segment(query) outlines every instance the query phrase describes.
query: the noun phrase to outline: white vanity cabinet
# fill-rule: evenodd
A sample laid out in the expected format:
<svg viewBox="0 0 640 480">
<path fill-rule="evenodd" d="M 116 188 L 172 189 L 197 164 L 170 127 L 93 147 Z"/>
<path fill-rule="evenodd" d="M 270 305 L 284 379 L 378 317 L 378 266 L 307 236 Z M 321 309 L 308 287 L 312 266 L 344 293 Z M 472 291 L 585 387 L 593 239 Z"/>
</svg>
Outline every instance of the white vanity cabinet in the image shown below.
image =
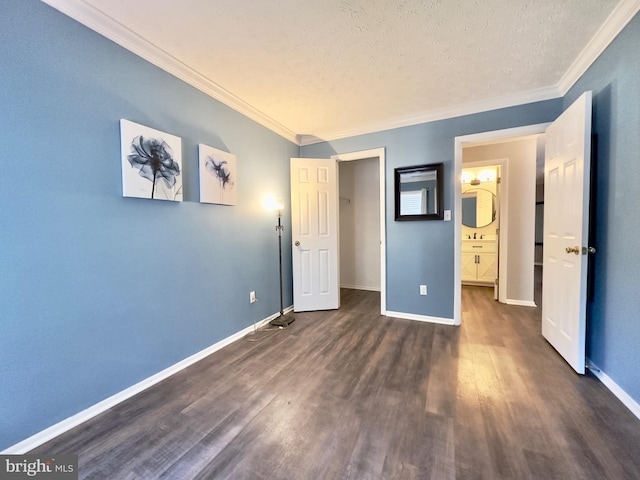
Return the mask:
<svg viewBox="0 0 640 480">
<path fill-rule="evenodd" d="M 497 277 L 496 272 L 497 263 L 496 244 L 495 240 L 471 240 L 462 240 L 462 266 L 461 279 L 463 283 L 480 285 L 481 284 L 494 285 L 495 281 Z"/>
</svg>

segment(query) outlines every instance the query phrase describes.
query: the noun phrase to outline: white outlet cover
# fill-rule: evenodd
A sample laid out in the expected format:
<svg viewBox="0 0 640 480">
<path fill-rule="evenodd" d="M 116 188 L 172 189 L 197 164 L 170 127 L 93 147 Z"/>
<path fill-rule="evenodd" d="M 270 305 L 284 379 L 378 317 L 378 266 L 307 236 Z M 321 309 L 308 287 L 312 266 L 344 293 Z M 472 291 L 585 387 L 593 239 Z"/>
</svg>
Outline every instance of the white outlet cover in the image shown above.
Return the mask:
<svg viewBox="0 0 640 480">
<path fill-rule="evenodd" d="M 427 286 L 425 285 L 420 285 L 420 295 L 427 295 Z"/>
</svg>

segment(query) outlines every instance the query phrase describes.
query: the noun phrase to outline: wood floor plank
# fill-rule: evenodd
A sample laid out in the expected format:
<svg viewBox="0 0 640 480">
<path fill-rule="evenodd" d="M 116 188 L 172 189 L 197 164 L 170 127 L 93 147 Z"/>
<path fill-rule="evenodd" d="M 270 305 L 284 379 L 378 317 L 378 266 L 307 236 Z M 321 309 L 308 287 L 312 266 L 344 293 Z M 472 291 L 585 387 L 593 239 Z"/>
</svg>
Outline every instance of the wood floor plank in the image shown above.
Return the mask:
<svg viewBox="0 0 640 480">
<path fill-rule="evenodd" d="M 424 367 L 429 369 L 428 374 L 424 374 L 426 378 L 425 393 L 426 397 L 425 404 L 426 411 L 451 417 L 455 415 L 456 402 L 454 401 L 457 387 L 457 380 L 459 367 L 458 362 L 458 350 L 460 329 L 440 325 L 434 328 L 433 341 L 431 347 L 431 355 Z"/>
<path fill-rule="evenodd" d="M 640 478 L 640 422 L 593 375 L 577 376 L 540 334 L 540 308 L 501 305 L 493 300 L 491 288 L 463 287 L 463 326 L 451 327 L 380 316 L 379 293 L 343 289 L 339 311 L 296 313 L 296 321 L 286 329 L 253 333 L 36 449 L 33 453 L 78 453 L 80 479 L 113 479 L 395 479 L 631 479 Z"/>
</svg>

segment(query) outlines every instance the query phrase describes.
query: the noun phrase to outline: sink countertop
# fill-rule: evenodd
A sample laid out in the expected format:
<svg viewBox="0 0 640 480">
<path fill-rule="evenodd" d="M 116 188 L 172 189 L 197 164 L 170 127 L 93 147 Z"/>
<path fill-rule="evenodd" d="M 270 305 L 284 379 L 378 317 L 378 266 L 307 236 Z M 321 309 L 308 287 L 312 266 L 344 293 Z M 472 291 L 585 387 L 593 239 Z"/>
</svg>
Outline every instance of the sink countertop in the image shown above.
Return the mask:
<svg viewBox="0 0 640 480">
<path fill-rule="evenodd" d="M 495 242 L 495 237 L 492 238 L 488 237 L 485 236 L 485 237 L 481 239 L 480 238 L 472 239 L 474 238 L 469 239 L 465 237 L 463 238 L 463 242 Z"/>
</svg>

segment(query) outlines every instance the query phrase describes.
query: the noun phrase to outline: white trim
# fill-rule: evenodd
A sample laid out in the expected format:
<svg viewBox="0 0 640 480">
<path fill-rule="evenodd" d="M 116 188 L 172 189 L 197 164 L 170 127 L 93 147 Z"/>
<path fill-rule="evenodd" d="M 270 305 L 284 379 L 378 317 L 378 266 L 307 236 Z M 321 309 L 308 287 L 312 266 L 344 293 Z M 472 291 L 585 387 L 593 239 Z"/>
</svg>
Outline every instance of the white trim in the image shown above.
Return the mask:
<svg viewBox="0 0 640 480">
<path fill-rule="evenodd" d="M 373 158 L 378 158 L 379 165 L 380 219 L 380 273 L 381 277 L 380 282 L 380 289 L 381 315 L 386 315 L 386 216 L 386 158 L 385 147 L 333 155 L 330 158 L 339 161 L 352 161 Z"/>
<path fill-rule="evenodd" d="M 340 288 L 350 289 L 366 291 L 381 292 L 381 289 L 376 287 L 365 286 L 353 285 L 348 285 L 342 284 Z"/>
<path fill-rule="evenodd" d="M 236 333 L 218 342 L 135 384 L 52 426 L 47 428 L 4 450 L 0 454 L 23 454 L 36 448 L 62 434 L 100 414 L 154 385 L 164 380 L 234 342 L 242 338 L 249 333 L 278 317 L 280 313 L 276 313 L 265 319 L 255 323 Z M 293 310 L 293 305 L 283 311 L 287 313 Z"/>
<path fill-rule="evenodd" d="M 532 307 L 536 307 L 537 305 L 532 301 L 515 300 L 511 299 L 506 299 L 505 303 L 508 305 L 519 306 Z"/>
<path fill-rule="evenodd" d="M 587 367 L 619 400 L 640 420 L 640 404 L 637 402 L 612 379 L 589 359 L 587 359 Z"/>
<path fill-rule="evenodd" d="M 611 43 L 615 38 L 634 17 L 640 10 L 640 0 L 622 0 L 615 7 L 611 13 L 576 59 L 558 82 L 557 87 L 563 97 Z"/>
<path fill-rule="evenodd" d="M 128 50 L 208 95 L 292 142 L 298 144 L 298 137 L 294 132 L 228 91 L 163 50 L 143 38 L 97 8 L 81 0 L 42 0 L 43 2 Z"/>
<path fill-rule="evenodd" d="M 454 325 L 454 319 L 448 318 L 428 316 L 401 312 L 387 311 L 386 314 L 387 317 L 391 317 L 399 319 L 404 319 L 423 322 L 430 323 L 452 326 Z"/>
<path fill-rule="evenodd" d="M 460 136 L 454 138 L 454 254 L 454 325 L 461 325 L 461 244 L 462 240 L 461 227 L 461 214 L 462 210 L 461 195 L 461 183 L 462 155 L 463 145 L 469 143 L 485 142 L 494 141 L 498 142 L 506 138 L 522 137 L 544 133 L 549 124 L 549 122 L 519 127 Z"/>
</svg>

